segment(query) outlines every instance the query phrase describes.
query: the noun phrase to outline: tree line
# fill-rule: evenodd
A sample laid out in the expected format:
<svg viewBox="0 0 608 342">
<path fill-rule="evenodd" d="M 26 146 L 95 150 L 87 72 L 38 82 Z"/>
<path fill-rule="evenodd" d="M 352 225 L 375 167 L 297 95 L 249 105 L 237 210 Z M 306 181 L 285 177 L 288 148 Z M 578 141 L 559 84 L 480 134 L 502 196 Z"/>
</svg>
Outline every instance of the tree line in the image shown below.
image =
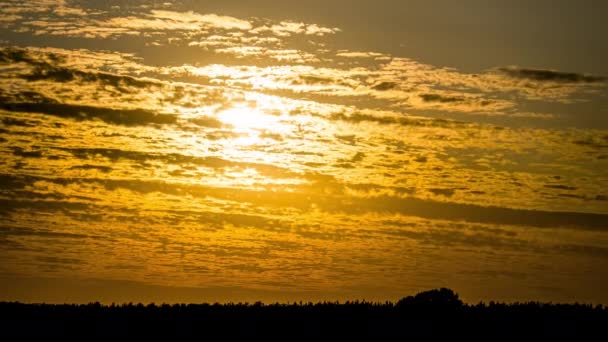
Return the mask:
<svg viewBox="0 0 608 342">
<path fill-rule="evenodd" d="M 602 305 L 529 302 L 503 303 L 494 302 L 473 304 L 464 304 L 453 290 L 441 288 L 406 297 L 396 302 L 347 301 L 342 303 L 338 302 L 249 303 L 155 304 L 130 303 L 103 305 L 97 302 L 85 304 L 27 304 L 15 302 L 0 302 L 0 320 L 3 332 L 8 335 L 21 336 L 91 336 L 158 336 L 241 337 L 281 336 L 286 338 L 335 336 L 353 338 L 457 336 L 478 337 L 510 337 L 537 336 L 545 338 L 549 336 L 580 338 L 604 332 L 608 324 L 608 308 Z"/>
</svg>

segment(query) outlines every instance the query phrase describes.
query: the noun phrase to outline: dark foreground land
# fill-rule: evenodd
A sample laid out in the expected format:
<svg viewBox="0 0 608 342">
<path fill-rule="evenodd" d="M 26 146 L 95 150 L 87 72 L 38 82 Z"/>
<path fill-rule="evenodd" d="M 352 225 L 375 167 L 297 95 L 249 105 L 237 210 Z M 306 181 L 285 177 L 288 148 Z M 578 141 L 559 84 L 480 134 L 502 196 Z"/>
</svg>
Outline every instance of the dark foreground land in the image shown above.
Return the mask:
<svg viewBox="0 0 608 342">
<path fill-rule="evenodd" d="M 90 338 L 102 336 L 114 338 L 129 337 L 168 337 L 193 336 L 200 340 L 220 338 L 243 337 L 280 338 L 284 340 L 295 340 L 305 337 L 370 338 L 391 337 L 420 338 L 437 336 L 453 338 L 458 337 L 485 339 L 569 337 L 577 339 L 593 337 L 603 339 L 608 331 L 608 307 L 577 304 L 546 304 L 535 302 L 507 304 L 494 303 L 471 305 L 463 304 L 451 290 L 441 289 L 424 292 L 404 298 L 396 303 L 373 303 L 369 302 L 273 304 L 190 304 L 158 305 L 128 304 L 104 306 L 97 303 L 82 305 L 71 305 L 27 304 L 7 302 L 0 303 L 0 324 L 2 335 L 11 337 L 67 335 L 82 338 Z"/>
</svg>

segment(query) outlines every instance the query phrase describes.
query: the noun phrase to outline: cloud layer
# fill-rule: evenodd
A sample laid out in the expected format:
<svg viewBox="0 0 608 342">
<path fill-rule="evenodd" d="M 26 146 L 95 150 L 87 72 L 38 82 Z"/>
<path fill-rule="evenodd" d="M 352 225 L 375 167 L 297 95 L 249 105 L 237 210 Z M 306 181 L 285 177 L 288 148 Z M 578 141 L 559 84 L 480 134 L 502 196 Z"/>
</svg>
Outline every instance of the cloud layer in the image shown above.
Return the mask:
<svg viewBox="0 0 608 342">
<path fill-rule="evenodd" d="M 323 294 L 383 300 L 422 288 L 449 284 L 474 299 L 481 283 L 509 298 L 533 298 L 543 286 L 556 287 L 555 301 L 572 298 L 562 294 L 583 290 L 596 300 L 605 300 L 605 270 L 608 265 L 608 175 L 608 131 L 560 126 L 561 113 L 597 103 L 605 94 L 606 77 L 554 70 L 498 66 L 473 73 L 358 48 L 337 48 L 331 40 L 343 31 L 316 23 L 198 12 L 169 4 L 154 6 L 80 8 L 70 2 L 39 1 L 2 3 L 0 22 L 3 31 L 36 39 L 59 38 L 64 45 L 107 43 L 111 48 L 40 47 L 8 42 L 0 49 L 0 255 L 0 275 L 13 282 L 50 278 L 77 284 L 90 280 L 160 290 L 162 286 L 201 289 L 214 300 L 231 300 L 225 289 L 233 289 L 246 297 L 262 293 L 273 299 L 323 299 Z"/>
</svg>

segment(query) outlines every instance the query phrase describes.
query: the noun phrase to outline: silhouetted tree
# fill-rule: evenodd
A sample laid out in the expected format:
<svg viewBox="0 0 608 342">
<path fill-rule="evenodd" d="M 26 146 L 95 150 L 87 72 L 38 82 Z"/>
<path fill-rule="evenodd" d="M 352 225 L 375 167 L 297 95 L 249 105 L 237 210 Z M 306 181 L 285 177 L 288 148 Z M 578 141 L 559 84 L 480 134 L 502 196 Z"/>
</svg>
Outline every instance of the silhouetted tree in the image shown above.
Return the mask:
<svg viewBox="0 0 608 342">
<path fill-rule="evenodd" d="M 442 309 L 453 308 L 460 308 L 463 304 L 458 295 L 453 290 L 445 288 L 441 288 L 422 292 L 414 296 L 410 296 L 403 298 L 396 303 L 396 308 L 404 308 L 408 307 L 417 308 Z"/>
</svg>

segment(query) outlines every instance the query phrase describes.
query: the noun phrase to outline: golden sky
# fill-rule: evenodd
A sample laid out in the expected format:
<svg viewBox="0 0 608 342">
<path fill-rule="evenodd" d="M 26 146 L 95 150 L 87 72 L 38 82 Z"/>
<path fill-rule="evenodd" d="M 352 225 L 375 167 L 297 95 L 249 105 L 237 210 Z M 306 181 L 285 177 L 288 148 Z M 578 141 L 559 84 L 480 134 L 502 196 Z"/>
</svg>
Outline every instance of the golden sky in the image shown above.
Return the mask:
<svg viewBox="0 0 608 342">
<path fill-rule="evenodd" d="M 465 300 L 530 300 L 608 303 L 608 100 L 605 44 L 598 44 L 608 28 L 599 11 L 564 1 L 534 3 L 466 0 L 458 6 L 443 0 L 426 1 L 312 1 L 306 8 L 265 0 L 256 5 L 245 1 L 174 2 L 6 0 L 0 10 L 0 300 L 60 302 L 176 302 L 333 300 L 342 299 L 393 300 L 428 288 L 451 287 Z"/>
</svg>

